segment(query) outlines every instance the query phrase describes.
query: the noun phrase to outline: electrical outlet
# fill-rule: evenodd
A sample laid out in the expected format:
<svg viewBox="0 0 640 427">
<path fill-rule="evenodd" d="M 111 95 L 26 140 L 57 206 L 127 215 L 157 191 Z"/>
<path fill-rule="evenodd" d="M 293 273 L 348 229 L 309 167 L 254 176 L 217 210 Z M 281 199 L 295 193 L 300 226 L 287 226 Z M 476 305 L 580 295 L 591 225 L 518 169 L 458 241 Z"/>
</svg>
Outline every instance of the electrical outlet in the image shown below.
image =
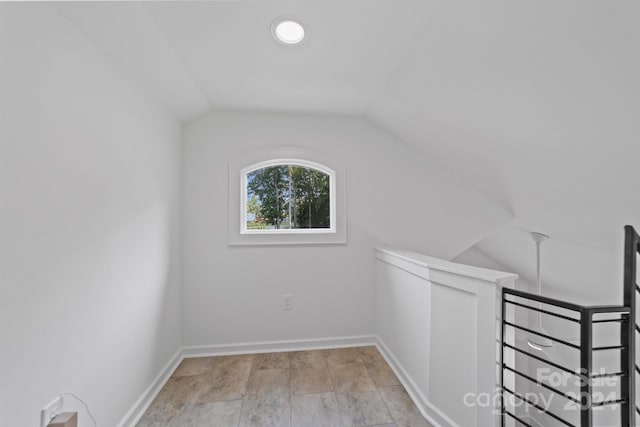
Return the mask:
<svg viewBox="0 0 640 427">
<path fill-rule="evenodd" d="M 293 310 L 293 295 L 289 294 L 285 294 L 287 295 L 282 295 L 282 309 L 285 310 Z"/>
<path fill-rule="evenodd" d="M 41 427 L 47 427 L 47 426 L 53 418 L 62 412 L 63 404 L 63 400 L 62 396 L 58 396 L 51 402 L 41 409 Z"/>
</svg>

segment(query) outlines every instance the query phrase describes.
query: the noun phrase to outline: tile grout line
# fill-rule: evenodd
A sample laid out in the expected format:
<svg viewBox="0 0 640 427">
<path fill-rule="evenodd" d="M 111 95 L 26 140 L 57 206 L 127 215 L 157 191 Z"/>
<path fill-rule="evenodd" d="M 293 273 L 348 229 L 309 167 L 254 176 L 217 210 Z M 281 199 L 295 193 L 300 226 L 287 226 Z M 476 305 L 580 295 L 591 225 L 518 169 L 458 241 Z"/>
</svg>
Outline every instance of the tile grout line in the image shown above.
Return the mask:
<svg viewBox="0 0 640 427">
<path fill-rule="evenodd" d="M 292 399 L 292 362 L 293 352 L 288 352 L 289 367 L 288 371 L 289 381 L 289 427 L 293 427 L 292 412 L 293 407 L 292 409 L 293 404 Z"/>
<path fill-rule="evenodd" d="M 386 401 L 380 392 L 379 388 L 373 379 L 369 370 L 369 369 L 364 362 L 361 355 L 359 350 L 356 348 L 356 354 L 360 357 L 363 368 L 364 367 L 365 371 L 373 384 L 374 384 L 375 390 L 386 409 L 389 416 L 393 423 L 397 425 L 396 419 L 395 418 L 390 410 L 388 405 Z M 377 424 L 380 425 L 385 425 L 383 424 Z"/>
<path fill-rule="evenodd" d="M 338 396 L 336 388 L 333 380 L 329 370 L 328 351 L 324 356 L 324 363 L 326 372 L 332 392 L 334 396 L 338 410 L 341 423 L 343 427 L 347 426 L 344 419 L 344 415 L 342 409 L 338 400 Z"/>
<path fill-rule="evenodd" d="M 331 387 L 331 389 L 334 394 L 338 408 L 339 415 L 343 426 L 344 427 L 345 425 L 343 412 L 339 402 L 337 393 L 332 376 L 329 369 L 328 354 L 327 352 L 324 356 L 324 361 L 328 379 Z"/>
<path fill-rule="evenodd" d="M 240 414 L 237 422 L 236 427 L 240 427 L 240 424 L 242 420 L 243 411 L 248 392 L 248 388 L 249 382 L 251 379 L 251 377 L 255 363 L 255 354 L 251 359 L 251 368 L 249 372 L 249 376 L 247 378 L 247 382 L 245 388 L 245 392 L 242 399 L 241 400 L 242 402 L 240 408 Z"/>
</svg>

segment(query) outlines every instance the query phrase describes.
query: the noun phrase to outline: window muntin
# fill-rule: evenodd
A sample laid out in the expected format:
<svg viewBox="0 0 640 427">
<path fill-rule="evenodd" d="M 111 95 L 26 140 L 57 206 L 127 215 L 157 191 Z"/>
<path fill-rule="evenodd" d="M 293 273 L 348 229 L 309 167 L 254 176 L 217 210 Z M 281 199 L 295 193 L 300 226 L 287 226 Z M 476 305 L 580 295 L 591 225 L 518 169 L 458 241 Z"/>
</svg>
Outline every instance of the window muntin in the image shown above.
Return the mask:
<svg viewBox="0 0 640 427">
<path fill-rule="evenodd" d="M 336 233 L 336 194 L 335 171 L 321 164 L 301 159 L 275 159 L 258 163 L 241 170 L 241 219 L 240 229 L 242 234 L 287 234 Z"/>
</svg>

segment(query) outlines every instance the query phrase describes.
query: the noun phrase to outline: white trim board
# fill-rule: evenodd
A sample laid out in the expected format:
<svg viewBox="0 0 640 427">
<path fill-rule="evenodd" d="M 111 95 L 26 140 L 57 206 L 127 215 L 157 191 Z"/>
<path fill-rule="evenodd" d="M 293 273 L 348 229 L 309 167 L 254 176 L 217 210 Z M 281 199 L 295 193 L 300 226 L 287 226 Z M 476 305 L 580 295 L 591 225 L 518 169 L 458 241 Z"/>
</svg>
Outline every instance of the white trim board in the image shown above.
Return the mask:
<svg viewBox="0 0 640 427">
<path fill-rule="evenodd" d="M 357 347 L 376 345 L 376 337 L 371 335 L 326 338 L 297 340 L 259 342 L 215 345 L 203 346 L 192 346 L 183 348 L 183 356 L 186 358 L 243 354 L 252 354 L 272 352 L 303 351 L 308 350 Z"/>
<path fill-rule="evenodd" d="M 386 346 L 380 337 L 376 337 L 376 346 L 397 377 L 424 418 L 436 427 L 461 427 L 457 424 L 432 404 L 429 401 L 420 391 L 412 379 Z"/>
<path fill-rule="evenodd" d="M 362 335 L 358 336 L 338 337 L 300 340 L 275 341 L 199 346 L 182 347 L 174 355 L 129 410 L 116 427 L 134 427 L 139 421 L 145 412 L 176 369 L 185 358 L 245 354 L 253 354 L 275 352 L 298 351 L 369 346 L 378 344 L 375 335 Z"/>
<path fill-rule="evenodd" d="M 183 348 L 180 348 L 162 369 L 156 377 L 138 399 L 118 424 L 117 427 L 126 427 L 135 426 L 161 390 L 183 359 Z"/>
</svg>

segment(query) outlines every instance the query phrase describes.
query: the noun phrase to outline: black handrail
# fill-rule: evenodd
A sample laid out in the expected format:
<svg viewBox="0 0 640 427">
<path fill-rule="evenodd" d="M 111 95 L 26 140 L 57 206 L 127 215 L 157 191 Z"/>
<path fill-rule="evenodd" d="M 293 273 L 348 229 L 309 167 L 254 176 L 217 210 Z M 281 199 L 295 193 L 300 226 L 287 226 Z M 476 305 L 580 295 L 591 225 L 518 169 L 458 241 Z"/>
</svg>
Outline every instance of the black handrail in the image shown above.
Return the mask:
<svg viewBox="0 0 640 427">
<path fill-rule="evenodd" d="M 640 375 L 640 368 L 635 356 L 635 334 L 640 332 L 640 325 L 636 322 L 635 312 L 637 295 L 640 291 L 640 285 L 636 283 L 637 273 L 636 257 L 640 254 L 640 238 L 631 226 L 625 226 L 624 292 L 623 305 L 617 306 L 612 305 L 584 306 L 512 289 L 502 288 L 501 350 L 500 355 L 500 377 L 502 394 L 501 409 L 501 425 L 504 427 L 506 417 L 510 417 L 522 425 L 531 425 L 506 408 L 504 393 L 514 396 L 523 402 L 567 426 L 574 427 L 571 423 L 516 391 L 504 386 L 504 373 L 507 371 L 541 387 L 574 403 L 580 408 L 580 427 L 593 427 L 593 408 L 620 404 L 620 421 L 622 427 L 636 426 L 636 414 L 640 415 L 640 408 L 635 403 L 635 383 L 636 375 Z M 580 369 L 571 369 L 527 351 L 505 341 L 506 328 L 517 329 L 549 339 L 579 351 L 580 359 Z M 513 351 L 532 359 L 537 360 L 580 379 L 580 398 L 578 399 L 506 364 L 505 357 L 505 350 Z M 563 321 L 577 323 L 580 328 L 580 345 L 517 324 L 515 319 L 507 320 L 507 304 L 554 317 Z M 620 344 L 594 347 L 593 342 L 593 325 L 605 324 L 620 322 Z M 593 402 L 593 379 L 615 377 L 620 378 L 619 398 Z M 593 373 L 593 355 L 595 351 L 620 351 L 620 371 L 616 372 Z M 602 319 L 594 319 L 595 315 L 613 315 L 618 317 Z M 531 302 L 547 305 L 552 308 L 535 307 Z M 570 314 L 551 311 L 559 309 L 571 312 L 575 317 Z"/>
<path fill-rule="evenodd" d="M 622 328 L 622 336 L 627 343 L 627 348 L 621 351 L 620 356 L 620 365 L 624 371 L 629 372 L 628 376 L 622 378 L 621 383 L 622 389 L 627 390 L 627 401 L 621 406 L 621 410 L 624 420 L 622 424 L 623 427 L 629 427 L 638 425 L 636 417 L 636 412 L 640 412 L 636 406 L 635 387 L 637 371 L 636 366 L 635 342 L 636 332 L 640 330 L 636 320 L 636 311 L 637 293 L 640 289 L 637 281 L 637 257 L 640 252 L 640 238 L 632 226 L 626 225 L 625 231 L 624 276 L 624 305 L 630 307 L 630 311 L 627 316 L 627 321 Z"/>
</svg>

